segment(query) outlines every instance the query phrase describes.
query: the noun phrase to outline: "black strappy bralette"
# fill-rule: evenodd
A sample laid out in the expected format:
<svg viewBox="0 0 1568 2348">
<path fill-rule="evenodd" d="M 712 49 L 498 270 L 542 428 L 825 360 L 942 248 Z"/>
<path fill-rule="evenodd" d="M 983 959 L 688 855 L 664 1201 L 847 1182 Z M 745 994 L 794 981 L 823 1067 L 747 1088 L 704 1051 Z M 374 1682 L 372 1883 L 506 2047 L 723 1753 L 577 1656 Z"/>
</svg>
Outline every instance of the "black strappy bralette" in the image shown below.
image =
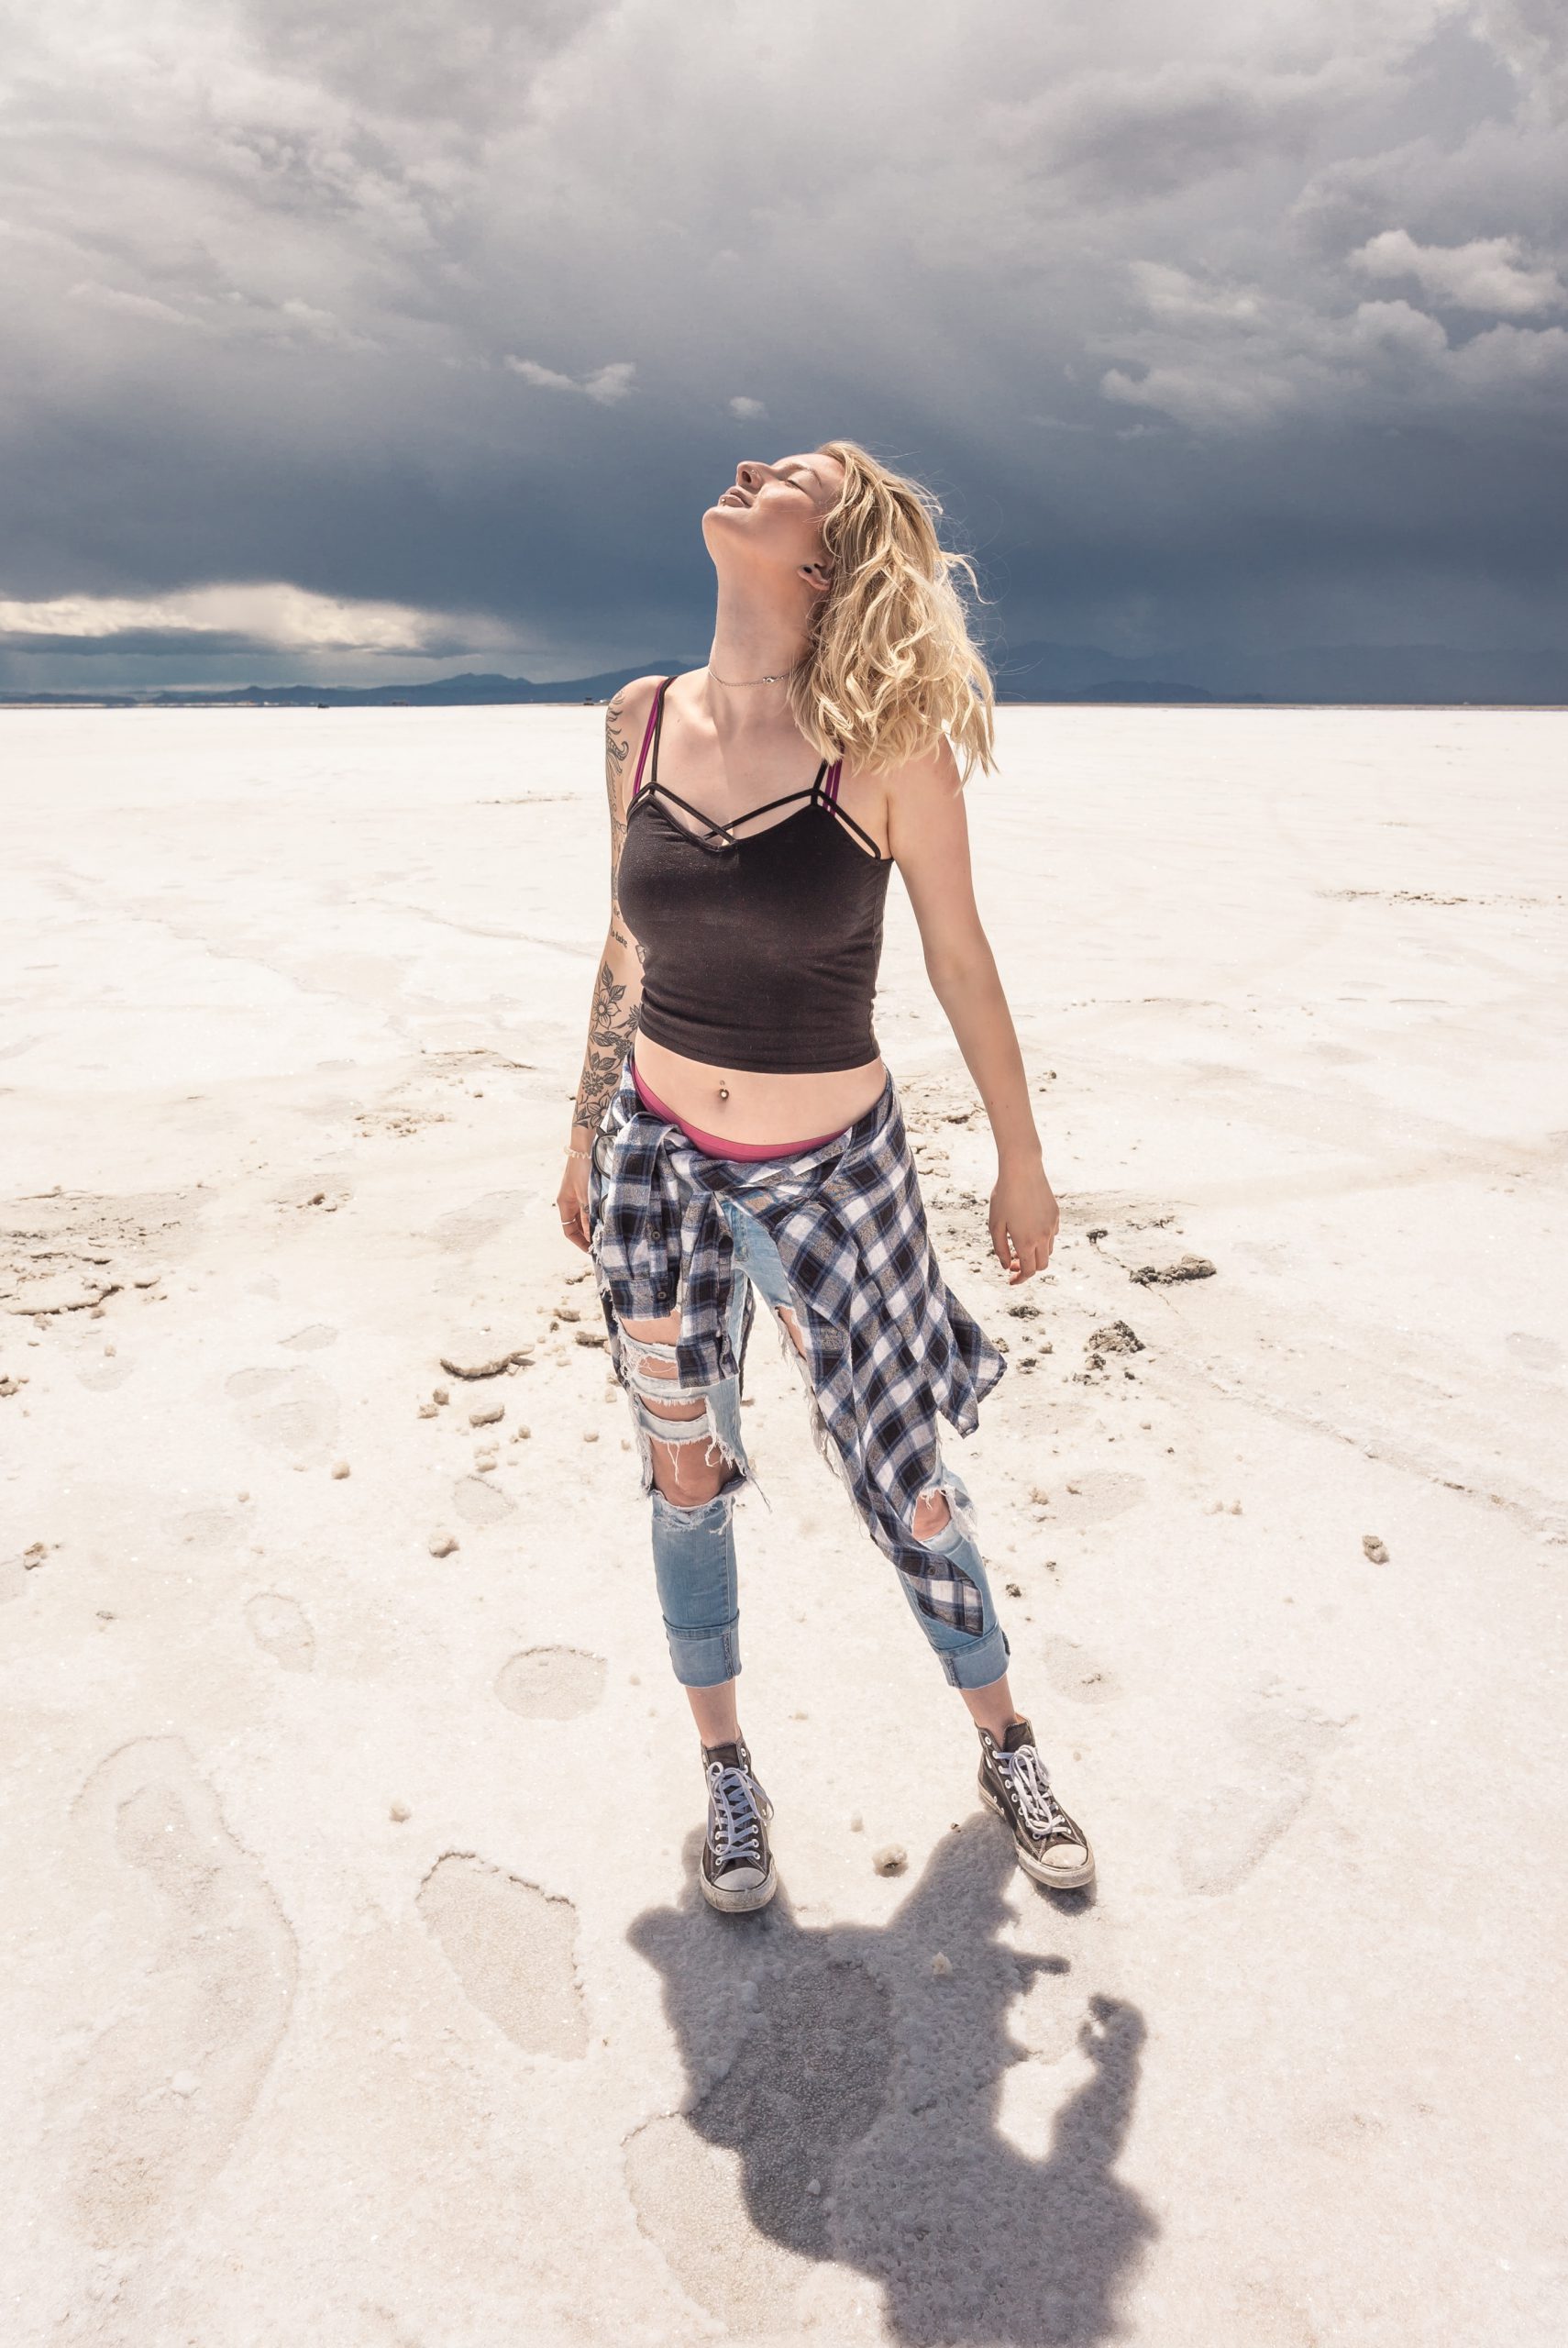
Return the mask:
<svg viewBox="0 0 1568 2348">
<path fill-rule="evenodd" d="M 619 901 L 644 958 L 640 1032 L 670 1049 L 712 1067 L 763 1072 L 828 1072 L 861 1067 L 879 1057 L 870 1017 L 882 943 L 883 912 L 891 861 L 838 801 L 843 760 L 823 760 L 812 783 L 723 822 L 692 806 L 658 779 L 657 763 L 667 677 L 656 692 L 635 777 L 618 879 Z M 742 837 L 740 827 L 798 802 L 798 812 Z M 694 831 L 672 808 L 704 827 Z"/>
</svg>

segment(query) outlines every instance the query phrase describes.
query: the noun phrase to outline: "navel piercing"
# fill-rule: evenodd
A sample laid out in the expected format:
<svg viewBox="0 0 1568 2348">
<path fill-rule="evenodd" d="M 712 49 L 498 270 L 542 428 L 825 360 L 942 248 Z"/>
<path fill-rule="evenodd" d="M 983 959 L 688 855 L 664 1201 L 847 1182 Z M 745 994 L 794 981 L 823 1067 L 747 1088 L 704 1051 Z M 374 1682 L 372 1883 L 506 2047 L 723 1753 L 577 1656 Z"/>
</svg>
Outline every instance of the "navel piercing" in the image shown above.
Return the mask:
<svg viewBox="0 0 1568 2348">
<path fill-rule="evenodd" d="M 721 1085 L 717 1095 L 721 1101 L 727 1101 L 730 1096 L 728 1087 Z"/>
</svg>

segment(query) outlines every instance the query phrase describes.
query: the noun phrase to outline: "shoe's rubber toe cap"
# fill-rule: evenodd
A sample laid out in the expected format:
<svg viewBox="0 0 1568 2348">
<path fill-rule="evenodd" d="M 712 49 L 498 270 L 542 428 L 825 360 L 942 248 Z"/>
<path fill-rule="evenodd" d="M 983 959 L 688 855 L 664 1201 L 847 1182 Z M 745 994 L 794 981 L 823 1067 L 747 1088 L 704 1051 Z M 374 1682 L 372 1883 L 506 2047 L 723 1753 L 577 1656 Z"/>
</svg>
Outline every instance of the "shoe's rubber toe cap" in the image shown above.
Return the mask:
<svg viewBox="0 0 1568 2348">
<path fill-rule="evenodd" d="M 711 1877 L 705 1868 L 700 1871 L 701 1888 L 710 1905 L 725 1912 L 744 1912 L 766 1906 L 775 1895 L 778 1879 L 775 1866 L 770 1861 L 766 1870 L 744 1863 L 729 1869 L 716 1878 Z"/>
</svg>

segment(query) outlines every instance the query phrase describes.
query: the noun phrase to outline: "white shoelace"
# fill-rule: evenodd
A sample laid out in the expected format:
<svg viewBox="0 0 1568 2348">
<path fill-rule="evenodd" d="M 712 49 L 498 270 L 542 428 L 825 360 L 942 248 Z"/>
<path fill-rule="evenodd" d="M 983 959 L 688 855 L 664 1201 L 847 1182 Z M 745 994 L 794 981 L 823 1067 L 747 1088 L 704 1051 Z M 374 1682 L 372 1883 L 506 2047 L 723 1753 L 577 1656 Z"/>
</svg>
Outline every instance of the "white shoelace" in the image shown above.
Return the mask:
<svg viewBox="0 0 1568 2348">
<path fill-rule="evenodd" d="M 1051 1790 L 1048 1775 L 1036 1747 L 1027 1743 L 1010 1754 L 997 1748 L 993 1754 L 996 1765 L 1012 1789 L 1025 1826 L 1032 1836 L 1040 1840 L 1054 1830 L 1072 1831 L 1065 1814 Z"/>
<path fill-rule="evenodd" d="M 761 1816 L 757 1797 L 767 1800 L 759 1784 L 739 1767 L 714 1762 L 708 1765 L 708 1777 L 712 1801 L 710 1840 L 719 1869 L 737 1860 L 761 1865 Z"/>
</svg>

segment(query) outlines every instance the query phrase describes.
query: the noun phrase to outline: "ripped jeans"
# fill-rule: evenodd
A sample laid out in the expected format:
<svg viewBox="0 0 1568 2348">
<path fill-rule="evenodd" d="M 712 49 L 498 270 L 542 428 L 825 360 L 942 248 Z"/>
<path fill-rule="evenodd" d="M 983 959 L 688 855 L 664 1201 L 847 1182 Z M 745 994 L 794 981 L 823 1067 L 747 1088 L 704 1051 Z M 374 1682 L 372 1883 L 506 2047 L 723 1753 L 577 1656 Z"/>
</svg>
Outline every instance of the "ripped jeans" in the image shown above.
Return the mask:
<svg viewBox="0 0 1568 2348">
<path fill-rule="evenodd" d="M 699 1396 L 675 1384 L 675 1345 L 620 1335 L 619 1341 L 651 1504 L 654 1564 L 666 1633 L 676 1678 L 686 1686 L 709 1687 L 726 1681 L 740 1672 L 737 1567 L 732 1520 L 734 1501 L 749 1473 L 742 1439 L 738 1376 L 701 1390 L 702 1414 L 679 1421 L 646 1408 L 642 1398 L 691 1403 Z M 986 1572 L 972 1530 L 973 1508 L 961 1479 L 947 1468 L 943 1490 L 950 1495 L 948 1523 L 921 1545 L 933 1555 L 951 1559 L 977 1588 L 983 1608 L 983 1631 L 977 1636 L 924 1613 L 902 1573 L 895 1576 L 949 1683 L 968 1689 L 988 1685 L 1006 1673 L 1010 1645 L 996 1612 Z M 782 1263 L 767 1226 L 731 1198 L 718 1202 L 734 1240 L 737 1276 L 734 1283 L 729 1333 L 734 1358 L 741 1358 L 753 1286 L 774 1312 L 795 1303 Z M 707 1502 L 686 1508 L 670 1501 L 653 1485 L 649 1445 L 701 1442 L 709 1457 L 715 1448 L 734 1471 L 723 1490 Z"/>
</svg>

